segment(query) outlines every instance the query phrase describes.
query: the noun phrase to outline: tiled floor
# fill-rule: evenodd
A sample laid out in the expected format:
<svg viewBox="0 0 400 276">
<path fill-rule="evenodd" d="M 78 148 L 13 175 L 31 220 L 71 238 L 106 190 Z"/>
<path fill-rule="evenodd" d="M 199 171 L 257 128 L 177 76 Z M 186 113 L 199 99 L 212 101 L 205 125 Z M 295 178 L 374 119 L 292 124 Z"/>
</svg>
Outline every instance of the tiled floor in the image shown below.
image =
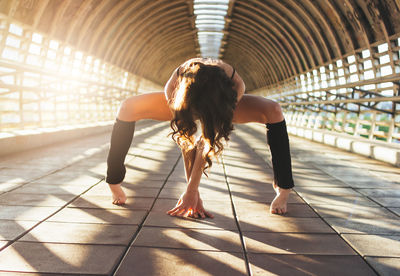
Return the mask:
<svg viewBox="0 0 400 276">
<path fill-rule="evenodd" d="M 43 274 L 66 275 L 312 275 L 394 275 L 400 271 L 399 169 L 382 163 L 295 137 L 290 137 L 296 188 L 289 201 L 289 212 L 286 216 L 270 215 L 268 209 L 275 195 L 271 186 L 272 176 L 264 126 L 250 125 L 238 126 L 220 163 L 215 162 L 209 178 L 203 178 L 200 190 L 205 206 L 215 217 L 203 220 L 181 219 L 168 216 L 164 212 L 173 207 L 186 186 L 180 152 L 168 135 L 168 123 L 145 121 L 137 124 L 134 141 L 126 160 L 128 170 L 124 186 L 129 200 L 125 206 L 116 206 L 111 204 L 108 188 L 104 181 L 109 134 L 86 138 L 0 159 L 0 275 L 39 275 Z"/>
</svg>

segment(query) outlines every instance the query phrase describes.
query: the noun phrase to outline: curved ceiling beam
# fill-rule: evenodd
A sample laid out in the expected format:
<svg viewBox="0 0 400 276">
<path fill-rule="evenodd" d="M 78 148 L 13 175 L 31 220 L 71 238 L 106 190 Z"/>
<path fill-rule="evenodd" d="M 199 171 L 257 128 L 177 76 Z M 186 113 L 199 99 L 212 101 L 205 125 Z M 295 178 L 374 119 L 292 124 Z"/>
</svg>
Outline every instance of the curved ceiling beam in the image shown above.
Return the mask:
<svg viewBox="0 0 400 276">
<path fill-rule="evenodd" d="M 253 45 L 253 47 L 261 57 L 261 60 L 269 60 L 269 63 L 274 65 L 275 71 L 276 72 L 275 77 L 277 79 L 283 79 L 288 76 L 286 69 L 287 64 L 283 64 L 284 58 L 279 56 L 271 45 L 266 44 L 262 44 L 262 40 L 257 38 L 259 37 L 258 34 L 254 33 L 249 29 L 247 29 L 242 26 L 233 26 L 232 24 L 231 29 L 232 33 L 236 36 L 240 37 L 243 42 L 245 41 L 251 45 Z"/>
<path fill-rule="evenodd" d="M 119 54 L 113 58 L 117 64 L 121 64 L 122 67 L 125 67 L 126 57 L 126 53 L 131 52 L 129 55 L 136 57 L 138 52 L 144 47 L 149 47 L 152 40 L 156 37 L 159 39 L 161 39 L 173 32 L 179 29 L 180 32 L 185 33 L 188 31 L 184 28 L 178 28 L 175 26 L 181 26 L 180 22 L 186 18 L 175 18 L 177 19 L 170 20 L 160 26 L 156 26 L 159 35 L 155 36 L 151 36 L 144 34 L 138 39 L 141 43 L 140 44 L 133 41 L 130 43 L 125 43 L 124 47 L 119 50 Z"/>
<path fill-rule="evenodd" d="M 81 2 L 77 9 L 74 13 L 69 23 L 69 25 L 67 25 L 67 30 L 65 36 L 65 40 L 66 44 L 73 44 L 74 46 L 73 36 L 77 28 L 79 28 L 83 21 L 91 10 L 92 5 L 92 1 L 85 1 Z M 71 5 L 75 5 L 72 3 L 71 1 Z"/>
<path fill-rule="evenodd" d="M 135 73 L 141 76 L 146 76 L 145 71 L 151 71 L 153 64 L 148 63 L 148 59 L 154 56 L 160 55 L 161 53 L 165 51 L 165 47 L 163 50 L 163 46 L 167 45 L 171 42 L 179 38 L 182 42 L 182 48 L 185 48 L 185 42 L 192 41 L 192 33 L 187 33 L 183 35 L 181 33 L 177 33 L 168 37 L 169 38 L 159 40 L 157 43 L 153 42 L 150 44 L 148 48 L 144 48 L 140 55 L 136 57 L 135 62 L 132 62 L 131 66 L 127 68 L 130 71 Z M 157 76 L 150 79 L 156 82 L 164 82 L 165 80 L 161 76 Z M 163 62 L 159 60 L 158 63 Z"/>
<path fill-rule="evenodd" d="M 307 46 L 307 44 L 304 38 L 302 38 L 299 32 L 291 26 L 291 23 L 278 12 L 268 7 L 264 8 L 269 12 L 260 15 L 261 11 L 256 9 L 256 7 L 250 6 L 245 2 L 245 9 L 241 12 L 250 17 L 254 16 L 259 19 L 262 24 L 273 33 L 277 33 L 275 36 L 279 37 L 279 34 L 285 34 L 286 39 L 290 41 L 299 51 L 303 65 L 304 66 L 301 71 L 305 71 L 310 69 L 315 63 L 310 50 Z M 268 20 L 264 19 L 268 17 Z"/>
<path fill-rule="evenodd" d="M 260 36 L 263 38 L 261 42 L 268 42 L 264 45 L 271 46 L 275 46 L 271 48 L 276 51 L 280 52 L 280 54 L 276 56 L 285 60 L 285 63 L 289 63 L 288 69 L 290 70 L 289 75 L 292 75 L 298 73 L 301 67 L 299 59 L 294 50 L 291 44 L 286 41 L 283 37 L 275 37 L 276 32 L 271 32 L 252 18 L 246 17 L 241 15 L 237 15 L 235 20 L 239 25 L 249 27 Z M 293 62 L 297 62 L 295 66 Z"/>
<path fill-rule="evenodd" d="M 126 43 L 131 37 L 136 35 L 137 31 L 141 29 L 143 23 L 147 20 L 151 20 L 152 17 L 156 12 L 164 9 L 164 5 L 160 5 L 157 1 L 151 1 L 149 5 L 143 6 L 143 9 L 135 9 L 133 12 L 134 14 L 127 18 L 122 26 L 112 34 L 111 35 L 109 43 L 101 45 L 99 50 L 103 55 L 106 60 L 110 60 L 110 55 L 119 48 L 119 46 Z"/>
<path fill-rule="evenodd" d="M 155 36 L 150 39 L 147 46 L 136 49 L 133 46 L 131 50 L 135 52 L 135 56 L 133 57 L 137 60 L 146 59 L 148 54 L 150 56 L 155 54 L 159 52 L 170 52 L 169 48 L 173 45 L 179 45 L 184 48 L 190 48 L 195 51 L 193 43 L 193 38 L 194 32 L 182 32 L 187 29 L 185 26 L 181 26 L 178 28 L 170 28 L 170 31 L 164 36 Z M 134 71 L 136 67 L 127 67 Z M 141 66 L 138 64 L 139 68 Z"/>
<path fill-rule="evenodd" d="M 103 35 L 94 46 L 93 49 L 96 54 L 105 58 L 106 60 L 106 56 L 105 52 L 110 48 L 115 48 L 114 44 L 119 43 L 118 39 L 121 35 L 127 31 L 127 27 L 131 24 L 135 25 L 134 24 L 135 21 L 140 20 L 141 15 L 145 13 L 150 6 L 141 1 L 137 1 L 131 5 L 118 16 L 116 21 L 113 22 L 113 24 L 108 26 Z M 152 6 L 154 5 L 154 2 L 151 2 Z"/>
<path fill-rule="evenodd" d="M 184 33 L 190 31 L 190 26 L 189 22 L 185 16 L 176 16 L 184 13 L 186 7 L 178 7 L 170 8 L 166 7 L 167 12 L 161 13 L 157 13 L 156 15 L 152 16 L 151 20 L 147 20 L 147 22 L 139 22 L 139 27 L 132 26 L 132 30 L 123 37 L 120 38 L 120 46 L 113 50 L 113 55 L 109 57 L 109 60 L 113 62 L 120 59 L 119 58 L 123 52 L 122 48 L 127 48 L 126 53 L 128 53 L 134 57 L 136 56 L 135 49 L 145 47 L 147 46 L 147 42 L 151 37 L 166 36 L 165 25 L 175 28 L 180 29 L 181 26 L 185 26 L 187 28 L 181 31 Z M 169 21 L 174 21 L 177 23 L 181 23 L 174 26 L 170 26 Z M 169 45 L 165 45 L 166 47 Z"/>
<path fill-rule="evenodd" d="M 114 32 L 116 27 L 122 22 L 120 17 L 116 15 L 120 14 L 124 15 L 125 14 L 136 8 L 137 5 L 139 5 L 140 1 L 134 3 L 130 3 L 126 1 L 122 1 L 116 5 L 111 9 L 107 15 L 100 23 L 94 31 L 94 33 L 88 47 L 88 52 L 97 52 L 95 50 L 104 38 L 104 34 L 108 32 Z"/>
<path fill-rule="evenodd" d="M 309 13 L 305 8 L 305 7 L 301 5 L 301 2 L 297 1 L 291 1 L 290 3 L 293 5 L 295 13 L 299 15 L 304 21 L 303 25 L 304 24 L 307 29 L 310 29 L 309 33 L 314 37 L 314 42 L 318 44 L 313 47 L 318 49 L 322 48 L 321 55 L 323 59 L 322 63 L 326 62 L 332 58 L 332 51 L 330 48 L 329 41 L 326 39 L 324 34 L 325 30 L 322 30 L 313 17 Z"/>
<path fill-rule="evenodd" d="M 288 19 L 289 23 L 286 27 L 294 30 L 292 32 L 294 35 L 301 34 L 300 41 L 304 41 L 306 49 L 310 49 L 309 55 L 311 63 L 311 67 L 315 67 L 315 64 L 319 63 L 323 63 L 323 54 L 319 48 L 312 30 L 309 30 L 308 26 L 304 23 L 307 21 L 298 14 L 294 13 L 293 8 L 288 7 L 293 4 L 293 1 L 289 0 L 289 3 L 286 2 L 284 6 L 282 0 L 272 2 L 268 5 L 262 2 L 263 7 L 268 10 L 276 10 L 276 12 L 280 15 L 280 18 L 284 18 L 282 16 L 283 13 Z M 272 6 L 275 8 L 273 9 Z"/>
<path fill-rule="evenodd" d="M 130 65 L 128 63 L 127 65 L 130 70 L 139 74 L 143 74 L 147 67 L 151 67 L 146 64 L 149 58 L 157 56 L 163 55 L 163 53 L 172 53 L 172 48 L 164 49 L 162 48 L 166 42 L 170 45 L 174 45 L 173 48 L 180 48 L 190 50 L 195 54 L 193 47 L 187 46 L 192 40 L 192 35 L 189 33 L 183 35 L 180 33 L 175 33 L 166 38 L 162 39 L 157 39 L 151 43 L 149 47 L 142 48 L 138 55 Z M 178 44 L 172 44 L 178 37 L 181 42 Z M 159 62 L 163 62 L 160 59 Z"/>
<path fill-rule="evenodd" d="M 64 17 L 64 15 L 69 6 L 70 3 L 67 1 L 63 1 L 57 10 L 54 17 L 54 20 L 50 27 L 49 31 L 49 35 L 50 37 L 54 37 L 56 36 L 55 31 L 56 33 L 57 28 L 61 23 L 61 21 Z"/>
<path fill-rule="evenodd" d="M 92 25 L 102 19 L 112 10 L 114 6 L 121 6 L 117 4 L 120 4 L 124 2 L 114 3 L 105 1 L 101 1 L 99 5 L 95 7 L 86 19 L 84 23 L 80 26 L 77 31 L 77 35 L 76 44 L 78 48 L 86 49 L 89 44 L 86 40 L 93 39 L 94 32 L 92 31 L 95 29 Z M 86 35 L 89 33 L 93 35 L 90 36 Z"/>
<path fill-rule="evenodd" d="M 269 61 L 264 59 L 260 58 L 259 53 L 254 50 L 252 46 L 245 41 L 240 40 L 236 37 L 231 37 L 230 40 L 233 46 L 228 49 L 227 50 L 224 56 L 225 60 L 229 63 L 233 65 L 241 74 L 243 79 L 245 80 L 246 86 L 248 88 L 254 89 L 258 84 L 265 83 L 272 83 L 276 80 L 276 76 L 274 71 L 270 71 L 266 69 L 274 67 Z M 251 67 L 247 66 L 249 64 L 253 65 Z M 244 55 L 238 53 L 246 53 Z M 257 78 L 252 78 L 257 75 Z M 244 57 L 241 59 L 237 57 Z"/>
<path fill-rule="evenodd" d="M 237 41 L 237 38 L 232 38 L 232 42 L 238 50 L 238 51 L 234 48 L 230 49 L 233 51 L 228 51 L 225 56 L 225 60 L 241 73 L 242 78 L 244 79 L 248 88 L 255 84 L 269 82 L 273 81 L 273 74 L 270 73 L 266 74 L 266 68 L 272 67 L 268 60 L 263 60 L 259 53 L 254 51 L 246 44 L 241 41 Z M 252 81 L 250 86 L 248 85 L 249 81 L 245 81 L 249 78 L 249 75 L 254 76 L 256 75 L 259 76 L 257 79 Z M 243 56 L 243 60 L 237 60 L 238 53 L 246 53 Z M 236 59 L 228 57 L 235 57 L 236 55 Z"/>
<path fill-rule="evenodd" d="M 317 22 L 318 22 L 323 32 L 327 37 L 326 39 L 328 44 L 333 43 L 334 45 L 328 48 L 332 51 L 330 57 L 331 55 L 331 60 L 342 55 L 342 51 L 343 49 L 338 42 L 338 37 L 336 33 L 335 34 L 335 30 L 332 26 L 331 23 L 327 18 L 323 11 L 319 6 L 318 2 L 316 1 L 305 1 L 307 2 L 302 2 L 300 3 L 306 7 L 307 7 L 311 17 Z"/>
<path fill-rule="evenodd" d="M 293 12 L 283 5 L 278 1 L 274 1 L 267 4 L 267 3 L 261 1 L 256 5 L 260 8 L 253 6 L 250 7 L 253 13 L 261 13 L 269 20 L 264 20 L 265 24 L 269 25 L 274 22 L 276 24 L 286 31 L 290 36 L 294 38 L 301 47 L 302 51 L 306 53 L 305 57 L 306 59 L 307 69 L 314 67 L 317 62 L 322 60 L 321 54 L 319 53 L 319 49 L 313 49 L 316 51 L 311 50 L 309 45 L 316 45 L 311 34 L 304 26 L 297 16 Z"/>
<path fill-rule="evenodd" d="M 270 79 L 267 79 L 268 75 L 260 73 L 263 71 L 259 63 L 256 63 L 256 58 L 248 58 L 255 54 L 251 52 L 246 48 L 240 45 L 238 43 L 234 49 L 235 51 L 239 50 L 245 54 L 248 55 L 246 60 L 238 60 L 236 53 L 232 54 L 228 52 L 225 59 L 229 64 L 233 64 L 229 60 L 235 60 L 241 64 L 233 65 L 241 75 L 245 83 L 246 87 L 246 91 L 250 91 L 254 89 L 254 87 L 258 87 L 261 83 L 270 82 Z"/>
<path fill-rule="evenodd" d="M 330 12 L 328 16 L 329 16 L 333 26 L 337 29 L 337 33 L 338 33 L 344 47 L 344 53 L 346 53 L 354 50 L 355 49 L 355 45 L 353 43 L 353 37 L 344 24 L 348 24 L 342 13 L 336 6 L 335 2 L 332 0 L 327 0 L 325 6 L 328 7 Z"/>
</svg>

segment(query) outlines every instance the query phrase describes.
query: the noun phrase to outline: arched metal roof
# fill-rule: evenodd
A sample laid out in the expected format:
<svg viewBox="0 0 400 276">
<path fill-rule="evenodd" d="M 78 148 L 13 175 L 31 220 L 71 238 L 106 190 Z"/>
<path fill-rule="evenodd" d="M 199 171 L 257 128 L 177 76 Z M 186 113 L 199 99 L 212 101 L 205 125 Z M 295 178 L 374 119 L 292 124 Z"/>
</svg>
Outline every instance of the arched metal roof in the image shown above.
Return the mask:
<svg viewBox="0 0 400 276">
<path fill-rule="evenodd" d="M 230 0 L 228 8 L 220 57 L 235 67 L 244 77 L 248 90 L 271 85 L 348 55 L 354 55 L 359 49 L 371 49 L 378 42 L 389 42 L 391 37 L 400 35 L 400 0 L 297 0 Z M 41 32 L 148 79 L 161 84 L 166 81 L 174 68 L 183 61 L 200 53 L 193 7 L 193 0 L 146 1 L 130 0 L 24 0 L 0 1 L 0 12 L 31 27 L 36 31 Z"/>
</svg>

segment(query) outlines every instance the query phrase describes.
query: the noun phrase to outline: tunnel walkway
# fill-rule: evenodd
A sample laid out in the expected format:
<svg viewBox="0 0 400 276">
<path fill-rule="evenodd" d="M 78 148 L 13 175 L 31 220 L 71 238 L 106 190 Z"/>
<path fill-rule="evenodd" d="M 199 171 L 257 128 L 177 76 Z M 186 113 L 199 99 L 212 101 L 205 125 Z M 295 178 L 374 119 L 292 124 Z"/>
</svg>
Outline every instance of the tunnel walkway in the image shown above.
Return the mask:
<svg viewBox="0 0 400 276">
<path fill-rule="evenodd" d="M 168 136 L 168 123 L 146 121 L 138 124 L 133 144 L 126 160 L 128 170 L 124 186 L 129 198 L 125 206 L 112 206 L 108 189 L 104 181 L 109 134 L 94 136 L 10 156 L 0 160 L 0 275 L 16 275 L 23 272 L 39 275 L 46 273 L 61 275 L 246 275 L 394 275 L 400 269 L 400 219 L 399 168 L 324 145 L 291 136 L 291 145 L 296 188 L 290 199 L 288 215 L 282 216 L 272 215 L 267 211 L 274 195 L 271 185 L 272 178 L 264 127 L 257 125 L 238 125 L 220 164 L 215 163 L 209 179 L 202 179 L 200 191 L 207 209 L 215 215 L 215 219 L 197 220 L 173 218 L 164 213 L 173 207 L 185 187 L 183 166 L 178 149 Z"/>
</svg>

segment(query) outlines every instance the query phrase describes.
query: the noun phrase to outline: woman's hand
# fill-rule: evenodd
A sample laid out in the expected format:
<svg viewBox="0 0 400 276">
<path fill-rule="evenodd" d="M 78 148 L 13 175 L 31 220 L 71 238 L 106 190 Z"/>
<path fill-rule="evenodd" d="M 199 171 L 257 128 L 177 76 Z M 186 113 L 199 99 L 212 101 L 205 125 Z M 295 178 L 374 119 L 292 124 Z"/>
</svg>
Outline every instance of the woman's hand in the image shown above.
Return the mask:
<svg viewBox="0 0 400 276">
<path fill-rule="evenodd" d="M 200 218 L 204 218 L 208 217 L 213 218 L 213 215 L 206 211 L 205 210 L 201 199 L 198 191 L 192 192 L 187 191 L 182 194 L 175 207 L 166 213 L 172 216 L 185 217 Z"/>
</svg>

